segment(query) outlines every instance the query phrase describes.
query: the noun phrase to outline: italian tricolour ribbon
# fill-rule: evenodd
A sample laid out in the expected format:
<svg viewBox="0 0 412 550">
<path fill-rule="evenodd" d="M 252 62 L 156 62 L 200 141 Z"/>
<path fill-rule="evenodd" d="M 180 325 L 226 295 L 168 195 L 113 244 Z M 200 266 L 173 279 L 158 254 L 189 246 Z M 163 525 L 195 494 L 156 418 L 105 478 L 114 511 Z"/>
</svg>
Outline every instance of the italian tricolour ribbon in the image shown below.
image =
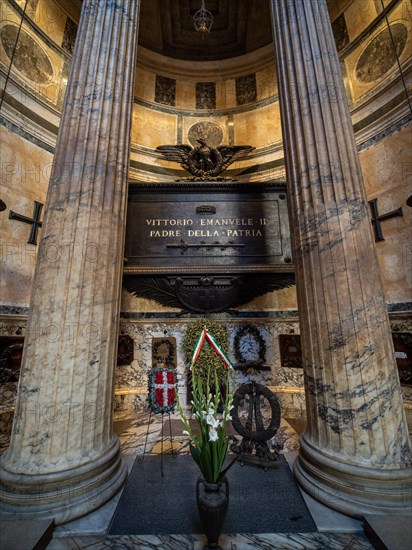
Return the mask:
<svg viewBox="0 0 412 550">
<path fill-rule="evenodd" d="M 198 338 L 194 348 L 190 366 L 190 369 L 192 369 L 198 358 L 204 342 L 206 340 L 208 341 L 216 353 L 228 369 L 232 368 L 230 361 L 226 355 L 223 351 L 219 346 L 213 336 L 207 330 L 206 326 L 204 326 Z"/>
</svg>

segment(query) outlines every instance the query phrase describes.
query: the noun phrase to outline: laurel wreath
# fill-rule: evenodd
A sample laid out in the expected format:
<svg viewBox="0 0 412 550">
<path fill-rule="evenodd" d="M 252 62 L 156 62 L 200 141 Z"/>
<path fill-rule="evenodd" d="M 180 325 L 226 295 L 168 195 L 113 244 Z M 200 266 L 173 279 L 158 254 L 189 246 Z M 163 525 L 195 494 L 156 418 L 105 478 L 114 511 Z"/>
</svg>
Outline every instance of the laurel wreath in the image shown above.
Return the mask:
<svg viewBox="0 0 412 550">
<path fill-rule="evenodd" d="M 175 347 L 170 340 L 166 339 L 161 339 L 154 344 L 152 350 L 154 362 L 162 362 L 164 361 L 166 365 L 174 365 Z M 168 351 L 168 355 L 165 359 L 157 354 L 159 350 L 162 345 L 166 345 Z"/>
</svg>

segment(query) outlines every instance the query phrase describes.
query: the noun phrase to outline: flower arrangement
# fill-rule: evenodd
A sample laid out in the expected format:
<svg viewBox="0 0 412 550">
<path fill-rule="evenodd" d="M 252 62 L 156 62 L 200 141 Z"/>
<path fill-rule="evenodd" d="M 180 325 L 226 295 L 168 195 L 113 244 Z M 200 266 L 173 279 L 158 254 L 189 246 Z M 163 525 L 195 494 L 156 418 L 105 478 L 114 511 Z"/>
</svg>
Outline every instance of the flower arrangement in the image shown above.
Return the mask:
<svg viewBox="0 0 412 550">
<path fill-rule="evenodd" d="M 190 437 L 190 451 L 202 474 L 205 481 L 209 483 L 218 483 L 222 479 L 237 457 L 223 470 L 223 464 L 225 460 L 228 446 L 228 442 L 225 435 L 227 422 L 231 419 L 230 412 L 232 407 L 234 392 L 234 383 L 230 386 L 230 375 L 228 370 L 226 381 L 226 390 L 223 397 L 217 375 L 214 375 L 214 384 L 211 385 L 209 368 L 206 382 L 199 373 L 192 372 L 192 384 L 193 398 L 191 402 L 192 406 L 192 415 L 197 422 L 200 434 L 194 434 L 191 428 L 190 423 L 183 410 L 179 401 L 177 401 L 179 412 L 186 429 L 185 433 Z M 218 412 L 221 404 L 223 404 L 223 412 Z"/>
<path fill-rule="evenodd" d="M 213 320 L 200 319 L 188 326 L 183 343 L 183 349 L 188 362 L 192 359 L 193 351 L 197 346 L 199 339 L 199 333 L 203 334 L 204 327 L 207 322 L 207 334 L 219 343 L 219 347 L 226 355 L 228 351 L 228 337 L 226 329 L 219 323 Z M 212 373 L 216 371 L 220 380 L 224 383 L 226 376 L 226 371 L 227 367 L 216 352 L 214 347 L 210 343 L 207 339 L 204 345 L 201 347 L 197 363 L 193 365 L 194 370 L 199 372 L 205 381 L 209 367 Z"/>
<path fill-rule="evenodd" d="M 185 433 L 190 437 L 190 451 L 204 478 L 207 483 L 218 483 L 222 479 L 237 457 L 225 468 L 223 468 L 228 446 L 228 442 L 225 434 L 227 421 L 231 420 L 230 412 L 232 408 L 235 389 L 233 370 L 227 358 L 217 344 L 213 337 L 208 334 L 206 327 L 204 327 L 193 352 L 191 367 L 192 393 L 192 416 L 197 422 L 199 433 L 195 435 L 190 425 L 190 419 L 186 417 L 178 399 L 177 404 L 179 412 L 185 427 Z M 215 370 L 207 369 L 206 378 L 199 368 L 193 369 L 194 364 L 199 355 L 202 344 L 205 339 L 209 341 L 219 356 L 227 367 L 224 383 Z"/>
</svg>

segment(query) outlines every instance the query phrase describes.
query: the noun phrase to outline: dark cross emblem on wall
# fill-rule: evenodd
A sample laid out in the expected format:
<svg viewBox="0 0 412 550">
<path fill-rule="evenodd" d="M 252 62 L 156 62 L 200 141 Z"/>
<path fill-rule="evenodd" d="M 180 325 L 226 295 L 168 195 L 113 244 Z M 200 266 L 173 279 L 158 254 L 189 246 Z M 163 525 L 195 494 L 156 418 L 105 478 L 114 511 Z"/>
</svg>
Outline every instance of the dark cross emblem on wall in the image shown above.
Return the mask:
<svg viewBox="0 0 412 550">
<path fill-rule="evenodd" d="M 375 242 L 381 241 L 385 240 L 382 233 L 381 222 L 388 219 L 399 216 L 403 216 L 403 212 L 401 207 L 393 211 L 380 215 L 379 214 L 377 202 L 377 198 L 374 199 L 367 202 L 370 206 L 372 216 L 371 221 L 374 229 L 375 237 Z"/>
<path fill-rule="evenodd" d="M 32 218 L 16 213 L 10 209 L 9 215 L 9 219 L 13 219 L 29 224 L 31 224 L 31 228 L 28 242 L 26 243 L 30 244 L 37 245 L 37 234 L 38 230 L 42 225 L 40 218 L 43 204 L 36 201 L 34 201 L 34 205 L 33 216 Z"/>
</svg>

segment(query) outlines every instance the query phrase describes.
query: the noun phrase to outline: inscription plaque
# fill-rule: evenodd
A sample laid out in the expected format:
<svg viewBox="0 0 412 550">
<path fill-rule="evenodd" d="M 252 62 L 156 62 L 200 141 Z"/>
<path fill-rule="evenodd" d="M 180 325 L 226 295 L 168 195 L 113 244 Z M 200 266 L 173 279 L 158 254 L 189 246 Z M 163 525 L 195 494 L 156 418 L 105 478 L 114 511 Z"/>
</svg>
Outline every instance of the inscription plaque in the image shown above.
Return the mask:
<svg viewBox="0 0 412 550">
<path fill-rule="evenodd" d="M 211 182 L 199 184 L 135 184 L 130 187 L 125 251 L 126 261 L 124 274 L 223 273 L 272 272 L 293 272 L 286 194 L 284 186 L 271 184 L 224 184 Z"/>
</svg>

